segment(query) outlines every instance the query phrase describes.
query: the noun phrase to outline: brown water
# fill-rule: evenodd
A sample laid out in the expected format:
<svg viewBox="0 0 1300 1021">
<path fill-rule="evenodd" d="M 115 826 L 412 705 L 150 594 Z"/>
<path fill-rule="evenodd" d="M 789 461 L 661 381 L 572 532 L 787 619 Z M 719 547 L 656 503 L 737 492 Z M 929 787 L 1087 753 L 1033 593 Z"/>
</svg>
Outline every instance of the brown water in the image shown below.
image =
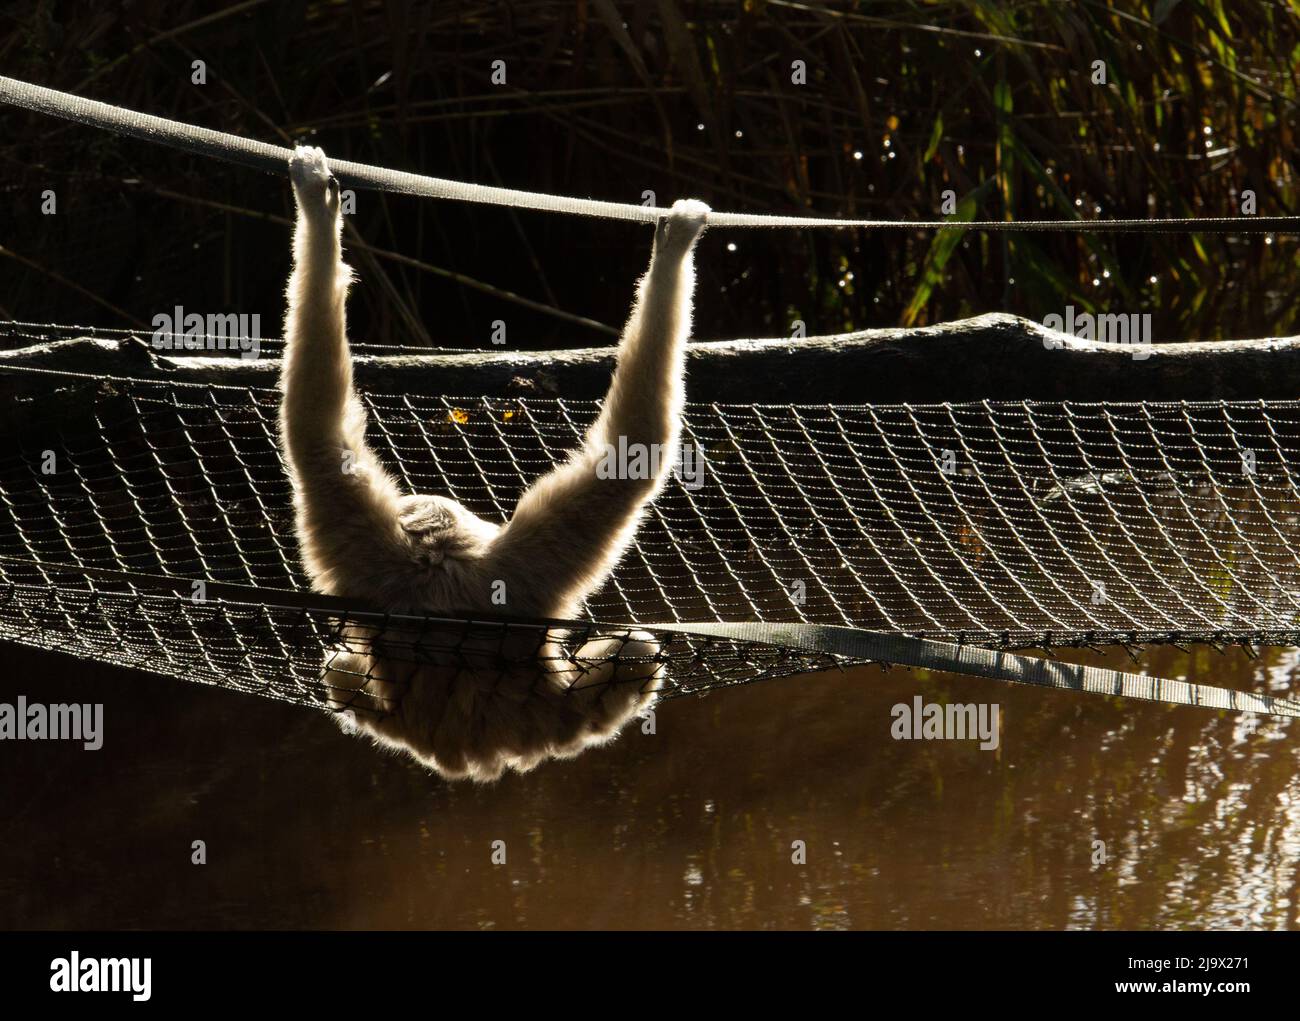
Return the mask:
<svg viewBox="0 0 1300 1021">
<path fill-rule="evenodd" d="M 319 714 L 255 698 L 109 670 L 10 648 L 0 699 L 104 701 L 106 744 L 96 753 L 58 742 L 0 744 L 5 826 L 0 848 L 0 925 L 7 927 L 889 928 L 1300 927 L 1300 727 L 1263 720 L 1253 729 L 1239 717 L 954 677 L 872 668 L 764 683 L 661 706 L 654 736 L 632 730 L 612 746 L 486 787 L 447 784 L 342 734 Z M 1001 746 L 981 752 L 973 742 L 892 740 L 890 707 L 917 694 L 929 700 L 996 701 L 1002 708 Z M 1266 690 L 1300 692 L 1293 652 L 1272 652 L 1261 662 L 1199 649 L 1190 662 L 1199 680 Z M 1149 653 L 1144 664 L 1169 676 L 1186 672 L 1188 657 L 1170 648 Z M 206 841 L 208 864 L 190 864 L 193 840 Z M 807 864 L 790 861 L 795 840 L 806 842 Z M 1094 865 L 1094 840 L 1105 841 L 1109 861 Z M 506 864 L 492 864 L 492 844 L 505 841 Z"/>
</svg>

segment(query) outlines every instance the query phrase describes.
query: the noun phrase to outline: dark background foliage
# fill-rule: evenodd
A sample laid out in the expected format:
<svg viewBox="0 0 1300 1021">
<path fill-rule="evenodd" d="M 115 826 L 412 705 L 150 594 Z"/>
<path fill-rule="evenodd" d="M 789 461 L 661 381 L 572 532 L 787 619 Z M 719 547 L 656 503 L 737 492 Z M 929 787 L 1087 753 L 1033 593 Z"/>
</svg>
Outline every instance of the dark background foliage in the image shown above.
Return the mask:
<svg viewBox="0 0 1300 1021">
<path fill-rule="evenodd" d="M 1296 153 L 1300 2 L 1167 0 L 1145 3 L 950 0 L 807 4 L 784 0 L 616 2 L 605 0 L 420 4 L 391 0 L 73 3 L 22 0 L 5 7 L 0 35 L 2 73 L 125 106 L 282 144 L 306 139 L 341 157 L 451 178 L 627 202 L 697 195 L 719 209 L 909 220 L 936 218 L 946 188 L 963 200 L 962 215 L 1002 219 L 1236 215 L 1243 188 L 1255 190 L 1261 216 L 1299 212 Z M 716 230 L 703 241 L 696 335 L 702 338 L 785 334 L 801 318 L 810 334 L 940 320 L 1002 309 L 1038 319 L 1065 308 L 1156 313 L 1156 340 L 1296 333 L 1297 240 L 1289 237 L 1018 235 Z M 264 334 L 278 334 L 291 202 L 287 181 L 8 108 L 0 141 L 4 195 L 2 317 L 129 327 L 181 303 L 188 311 L 262 313 Z M 511 347 L 558 347 L 610 342 L 610 333 L 511 300 L 506 292 L 617 328 L 649 249 L 645 226 L 360 192 L 350 257 L 363 279 L 350 304 L 355 338 L 374 342 L 486 347 L 493 319 L 507 321 Z M 55 190 L 59 214 L 40 215 L 40 192 Z M 507 84 L 490 83 L 492 61 L 506 61 Z M 1108 85 L 1092 84 L 1093 60 L 1105 61 Z M 207 84 L 191 83 L 192 61 L 206 62 Z M 794 60 L 806 62 L 807 85 L 791 83 Z"/>
</svg>

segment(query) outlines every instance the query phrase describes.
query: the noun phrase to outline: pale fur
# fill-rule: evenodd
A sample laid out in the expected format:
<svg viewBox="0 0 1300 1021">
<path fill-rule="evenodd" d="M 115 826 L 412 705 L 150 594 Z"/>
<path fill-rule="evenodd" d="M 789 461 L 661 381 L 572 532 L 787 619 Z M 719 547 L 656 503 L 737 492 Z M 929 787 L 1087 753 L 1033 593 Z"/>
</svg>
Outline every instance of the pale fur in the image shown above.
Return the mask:
<svg viewBox="0 0 1300 1021">
<path fill-rule="evenodd" d="M 680 201 L 657 227 L 650 267 L 640 282 L 603 410 L 572 458 L 532 484 L 505 525 L 485 521 L 445 496 L 404 495 L 365 442 L 366 413 L 353 388 L 344 303 L 353 274 L 342 261 L 339 190 L 320 149 L 299 147 L 289 163 L 298 211 L 287 299 L 280 430 L 294 493 L 297 532 L 303 564 L 316 590 L 405 614 L 502 613 L 492 601 L 493 582 L 503 582 L 510 616 L 573 618 L 586 597 L 604 582 L 630 544 L 645 506 L 660 492 L 673 460 L 661 457 L 658 476 L 647 479 L 598 478 L 596 467 L 608 444 L 660 444 L 678 450 L 684 395 L 684 365 L 694 283 L 692 250 L 709 210 L 700 202 Z M 443 777 L 494 780 L 507 768 L 524 771 L 551 757 L 568 757 L 609 739 L 652 702 L 665 677 L 654 636 L 640 630 L 592 640 L 573 650 L 555 630 L 539 653 L 536 636 L 524 635 L 501 649 L 499 640 L 473 641 L 454 649 L 426 649 L 419 664 L 395 652 L 419 636 L 387 630 L 364 652 L 335 652 L 325 668 L 332 703 L 351 724 L 387 746 L 406 750 Z M 372 636 L 357 627 L 345 632 L 355 649 Z"/>
</svg>

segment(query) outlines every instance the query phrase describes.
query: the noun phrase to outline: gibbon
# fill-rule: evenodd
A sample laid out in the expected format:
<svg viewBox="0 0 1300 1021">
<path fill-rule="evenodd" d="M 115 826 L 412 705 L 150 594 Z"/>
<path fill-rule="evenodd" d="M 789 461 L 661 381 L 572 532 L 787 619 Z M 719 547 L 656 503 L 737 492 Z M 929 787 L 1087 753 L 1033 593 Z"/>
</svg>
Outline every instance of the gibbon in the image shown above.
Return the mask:
<svg viewBox="0 0 1300 1021">
<path fill-rule="evenodd" d="M 586 597 L 605 581 L 633 539 L 643 510 L 662 488 L 675 459 L 661 457 L 652 478 L 611 478 L 597 467 L 609 448 L 642 443 L 648 449 L 678 451 L 684 400 L 685 344 L 689 333 L 694 282 L 693 249 L 710 210 L 700 201 L 679 201 L 657 225 L 649 269 L 641 281 L 618 351 L 617 366 L 600 415 L 570 459 L 531 484 L 504 525 L 484 520 L 445 496 L 403 494 L 365 441 L 366 411 L 354 390 L 344 307 L 353 272 L 342 260 L 339 187 L 320 148 L 298 147 L 289 161 L 297 212 L 285 326 L 280 433 L 294 496 L 295 526 L 303 564 L 316 592 L 358 600 L 396 614 L 437 615 L 501 611 L 492 603 L 493 583 L 503 583 L 511 616 L 573 619 Z M 629 631 L 567 647 L 563 631 L 535 632 L 514 662 L 492 661 L 500 640 L 422 656 L 419 663 L 384 653 L 419 637 L 386 631 L 362 652 L 333 651 L 323 669 L 330 701 L 345 729 L 363 731 L 382 746 L 404 750 L 445 778 L 497 779 L 507 768 L 525 772 L 548 758 L 566 758 L 613 738 L 624 724 L 653 702 L 666 677 L 659 644 L 645 631 Z"/>
</svg>

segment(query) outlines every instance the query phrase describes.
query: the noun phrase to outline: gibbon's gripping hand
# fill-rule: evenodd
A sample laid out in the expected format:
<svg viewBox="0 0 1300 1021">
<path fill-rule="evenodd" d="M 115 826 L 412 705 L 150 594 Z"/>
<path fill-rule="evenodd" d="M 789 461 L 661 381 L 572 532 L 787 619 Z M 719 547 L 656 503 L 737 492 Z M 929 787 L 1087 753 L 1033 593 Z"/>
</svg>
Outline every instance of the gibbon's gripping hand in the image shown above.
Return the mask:
<svg viewBox="0 0 1300 1021">
<path fill-rule="evenodd" d="M 683 199 L 675 202 L 668 215 L 658 219 L 654 244 L 655 252 L 667 255 L 683 255 L 690 250 L 707 225 L 707 217 L 711 211 L 709 206 L 699 200 Z"/>
<path fill-rule="evenodd" d="M 291 182 L 299 210 L 305 216 L 316 222 L 330 222 L 338 216 L 340 204 L 340 188 L 337 179 L 331 174 L 323 151 L 318 147 L 298 146 L 291 157 L 289 165 Z"/>
</svg>

